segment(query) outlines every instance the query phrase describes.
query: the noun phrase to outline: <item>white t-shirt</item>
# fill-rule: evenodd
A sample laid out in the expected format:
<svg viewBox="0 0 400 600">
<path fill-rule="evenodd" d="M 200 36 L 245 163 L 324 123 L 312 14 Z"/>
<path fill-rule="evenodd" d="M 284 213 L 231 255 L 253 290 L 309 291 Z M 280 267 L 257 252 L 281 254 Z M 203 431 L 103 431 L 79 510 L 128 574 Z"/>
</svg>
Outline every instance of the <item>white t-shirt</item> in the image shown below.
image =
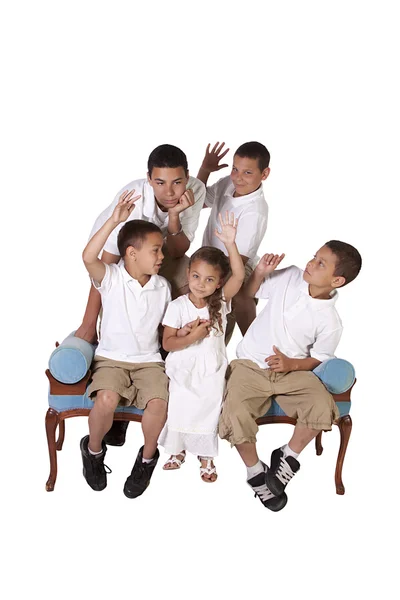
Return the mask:
<svg viewBox="0 0 400 600">
<path fill-rule="evenodd" d="M 312 357 L 322 362 L 333 357 L 342 333 L 342 324 L 335 307 L 338 294 L 336 290 L 332 291 L 330 299 L 320 299 L 312 298 L 309 294 L 308 285 L 303 278 L 303 271 L 294 265 L 287 268 L 274 271 L 261 285 L 256 295 L 257 298 L 268 299 L 267 304 L 251 325 L 236 351 L 238 358 L 251 360 L 264 369 L 269 368 L 264 359 L 273 354 L 273 345 L 290 358 L 303 358 Z"/>
<path fill-rule="evenodd" d="M 98 231 L 111 215 L 122 193 L 129 190 L 135 190 L 135 195 L 141 195 L 141 198 L 135 202 L 135 207 L 127 220 L 140 219 L 153 223 L 160 228 L 164 236 L 167 234 L 169 217 L 168 212 L 161 211 L 156 203 L 153 189 L 145 178 L 131 182 L 119 191 L 112 202 L 97 218 L 92 229 L 89 239 Z M 199 180 L 193 177 L 189 177 L 187 188 L 193 190 L 195 201 L 194 205 L 181 212 L 179 216 L 183 231 L 191 243 L 193 241 L 198 224 L 200 212 L 205 199 L 206 190 L 204 184 Z M 104 250 L 115 255 L 119 255 L 117 243 L 118 233 L 124 223 L 120 223 L 113 231 L 105 243 Z"/>
<path fill-rule="evenodd" d="M 132 278 L 122 264 L 105 265 L 106 272 L 101 284 L 93 280 L 94 285 L 101 295 L 103 310 L 101 326 L 101 338 L 95 354 L 109 359 L 134 363 L 149 362 L 163 362 L 159 350 L 158 326 L 162 321 L 167 306 L 171 299 L 170 286 L 166 279 L 158 275 L 152 275 L 147 283 L 142 287 L 138 281 Z"/>
<path fill-rule="evenodd" d="M 221 249 L 227 256 L 227 251 L 223 243 L 216 237 L 214 232 L 216 228 L 220 229 L 219 214 L 220 212 L 224 219 L 226 210 L 235 214 L 235 218 L 239 218 L 236 239 L 236 244 L 241 255 L 248 257 L 250 266 L 254 268 L 258 261 L 257 252 L 266 231 L 268 215 L 268 206 L 264 197 L 262 185 L 255 191 L 250 194 L 239 197 L 233 197 L 235 188 L 229 176 L 221 179 L 213 185 L 207 188 L 205 204 L 212 209 L 203 237 L 202 246 L 211 246 Z"/>
</svg>

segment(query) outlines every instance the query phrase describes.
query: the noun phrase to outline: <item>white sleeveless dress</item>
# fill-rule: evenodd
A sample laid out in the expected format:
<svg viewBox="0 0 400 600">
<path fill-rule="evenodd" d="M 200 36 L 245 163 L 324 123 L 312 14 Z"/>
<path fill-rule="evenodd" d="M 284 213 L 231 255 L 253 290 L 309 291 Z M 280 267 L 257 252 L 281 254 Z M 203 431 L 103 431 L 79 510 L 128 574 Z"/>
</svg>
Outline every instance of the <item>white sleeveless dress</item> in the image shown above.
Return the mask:
<svg viewBox="0 0 400 600">
<path fill-rule="evenodd" d="M 170 352 L 167 357 L 165 365 L 166 373 L 170 380 L 169 393 L 168 418 L 159 438 L 159 443 L 169 454 L 179 454 L 183 449 L 197 455 L 215 457 L 218 453 L 218 444 L 217 429 L 225 387 L 225 375 L 228 363 L 224 339 L 226 326 L 226 316 L 231 310 L 230 303 L 222 302 L 221 311 L 223 332 L 217 332 L 212 328 L 209 336 L 181 350 Z M 173 301 L 168 305 L 163 324 L 174 328 L 181 328 L 188 323 L 197 319 L 209 319 L 209 312 L 207 307 L 199 309 L 190 301 L 187 294 Z"/>
</svg>

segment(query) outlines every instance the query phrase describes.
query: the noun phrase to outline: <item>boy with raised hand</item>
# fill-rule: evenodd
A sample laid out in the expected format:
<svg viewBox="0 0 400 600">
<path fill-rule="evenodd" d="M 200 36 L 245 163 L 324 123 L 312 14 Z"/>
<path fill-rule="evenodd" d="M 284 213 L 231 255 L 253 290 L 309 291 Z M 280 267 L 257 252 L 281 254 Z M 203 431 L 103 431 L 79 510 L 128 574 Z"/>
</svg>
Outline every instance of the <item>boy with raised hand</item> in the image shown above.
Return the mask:
<svg viewBox="0 0 400 600">
<path fill-rule="evenodd" d="M 154 149 L 149 156 L 147 178 L 133 181 L 120 190 L 111 204 L 97 218 L 91 233 L 91 238 L 112 214 L 122 193 L 135 189 L 140 196 L 135 208 L 134 217 L 153 223 L 159 227 L 164 239 L 163 251 L 165 256 L 160 274 L 170 282 L 173 298 L 177 297 L 187 283 L 187 272 L 188 259 L 185 254 L 194 238 L 205 196 L 205 185 L 197 179 L 189 176 L 188 165 L 185 154 L 178 148 L 167 143 Z M 92 285 L 83 320 L 75 335 L 92 343 L 97 341 L 97 321 L 101 306 L 100 296 Z M 102 261 L 108 264 L 118 263 L 120 258 L 117 242 L 118 232 L 122 225 L 118 225 L 104 244 Z"/>
<path fill-rule="evenodd" d="M 205 200 L 205 206 L 211 207 L 211 213 L 204 233 L 202 245 L 216 247 L 227 253 L 225 249 L 215 234 L 218 224 L 218 215 L 226 211 L 234 213 L 235 217 L 239 219 L 236 242 L 244 264 L 246 273 L 245 283 L 258 261 L 257 252 L 266 231 L 268 215 L 268 206 L 264 198 L 262 182 L 266 180 L 270 172 L 269 164 L 270 160 L 270 155 L 266 147 L 258 142 L 249 142 L 240 146 L 235 152 L 230 176 L 225 177 L 208 187 Z M 253 298 L 246 297 L 241 290 L 233 299 L 232 311 L 228 316 L 228 320 L 225 340 L 227 345 L 233 333 L 236 320 L 243 336 L 256 316 L 256 306 Z M 217 142 L 210 151 L 210 144 L 208 144 L 203 162 L 197 176 L 206 186 L 210 173 L 220 170 L 229 165 L 220 163 L 230 149 L 224 149 L 224 143 Z"/>
<path fill-rule="evenodd" d="M 142 220 L 130 220 L 121 228 L 135 210 L 140 195 L 134 196 L 135 190 L 122 193 L 111 215 L 89 241 L 83 253 L 83 261 L 94 285 L 100 294 L 103 307 L 102 334 L 95 354 L 92 378 L 87 394 L 95 401 L 89 417 L 89 435 L 80 440 L 84 477 L 91 488 L 99 492 L 107 486 L 107 480 L 104 462 L 106 447 L 103 438 L 112 425 L 114 412 L 120 402 L 144 410 L 142 421 L 144 445 L 139 451 L 132 472 L 125 482 L 124 494 L 131 499 L 142 494 L 148 486 L 159 456 L 157 440 L 166 420 L 168 396 L 168 382 L 160 352 L 158 329 L 171 296 L 169 283 L 159 275 L 163 259 L 163 237 L 159 228 L 153 223 Z M 107 264 L 97 257 L 109 237 L 118 228 L 117 247 L 122 260 L 119 264 Z"/>
<path fill-rule="evenodd" d="M 287 484 L 301 467 L 297 456 L 323 430 L 330 430 L 333 422 L 339 417 L 338 409 L 331 395 L 312 371 L 323 361 L 333 357 L 342 332 L 342 324 L 335 308 L 339 288 L 349 283 L 357 277 L 361 267 L 361 255 L 352 245 L 339 241 L 333 240 L 326 243 L 307 264 L 305 271 L 293 266 L 275 271 L 284 256 L 269 254 L 264 255 L 243 290 L 248 296 L 268 299 L 268 303 L 252 324 L 237 349 L 237 360 L 231 361 L 225 399 L 219 425 L 219 435 L 236 447 L 247 468 L 247 482 L 264 506 L 274 511 L 282 510 L 287 501 L 285 490 Z M 288 443 L 272 452 L 270 468 L 258 458 L 256 447 L 257 419 L 268 412 L 272 395 L 287 416 L 298 419 L 293 435 Z"/>
</svg>

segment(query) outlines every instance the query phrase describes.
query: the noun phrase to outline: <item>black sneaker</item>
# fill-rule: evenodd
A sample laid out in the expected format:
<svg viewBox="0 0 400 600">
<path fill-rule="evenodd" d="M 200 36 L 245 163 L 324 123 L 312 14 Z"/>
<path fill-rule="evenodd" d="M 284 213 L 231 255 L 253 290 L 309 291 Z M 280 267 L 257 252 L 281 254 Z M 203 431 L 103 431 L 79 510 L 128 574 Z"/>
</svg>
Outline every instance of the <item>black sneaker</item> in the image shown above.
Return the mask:
<svg viewBox="0 0 400 600">
<path fill-rule="evenodd" d="M 141 495 L 146 489 L 150 483 L 150 480 L 160 455 L 159 451 L 157 449 L 153 458 L 149 463 L 142 462 L 143 454 L 143 446 L 139 451 L 130 476 L 126 480 L 123 491 L 128 498 L 135 498 Z"/>
<path fill-rule="evenodd" d="M 271 459 L 271 465 L 266 475 L 266 482 L 271 492 L 277 495 L 282 494 L 284 491 L 286 486 L 300 468 L 300 464 L 293 456 L 284 456 L 282 448 L 278 448 L 272 452 Z"/>
<path fill-rule="evenodd" d="M 263 462 L 264 472 L 258 474 L 247 481 L 248 485 L 253 489 L 256 498 L 257 496 L 264 506 L 274 512 L 282 510 L 285 506 L 287 502 L 287 495 L 284 493 L 276 497 L 268 488 L 266 484 L 266 475 L 268 468 Z"/>
<path fill-rule="evenodd" d="M 111 473 L 111 469 L 106 465 L 104 465 L 104 458 L 107 450 L 106 445 L 102 442 L 102 450 L 101 454 L 95 455 L 90 454 L 88 449 L 89 435 L 83 437 L 80 443 L 80 446 L 83 464 L 83 474 L 89 486 L 96 491 L 102 491 L 107 485 L 107 473 Z"/>
<path fill-rule="evenodd" d="M 108 445 L 117 446 L 123 446 L 125 442 L 126 436 L 126 432 L 130 421 L 113 421 L 112 427 L 110 429 L 106 434 L 103 439 L 104 443 Z"/>
</svg>

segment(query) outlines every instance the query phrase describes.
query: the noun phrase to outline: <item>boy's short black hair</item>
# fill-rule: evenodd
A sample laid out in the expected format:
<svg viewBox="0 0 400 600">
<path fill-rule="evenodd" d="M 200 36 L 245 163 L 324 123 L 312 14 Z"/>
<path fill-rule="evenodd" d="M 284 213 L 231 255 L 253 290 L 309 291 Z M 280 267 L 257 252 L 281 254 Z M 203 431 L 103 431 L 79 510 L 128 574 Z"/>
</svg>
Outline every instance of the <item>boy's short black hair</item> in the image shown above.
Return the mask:
<svg viewBox="0 0 400 600">
<path fill-rule="evenodd" d="M 258 159 L 259 168 L 261 172 L 269 167 L 270 158 L 270 154 L 267 148 L 263 144 L 253 141 L 242 144 L 236 151 L 234 155 L 244 158 Z"/>
<path fill-rule="evenodd" d="M 174 145 L 164 144 L 155 148 L 150 154 L 148 160 L 148 173 L 151 178 L 153 168 L 175 168 L 182 167 L 187 175 L 188 167 L 187 158 L 183 151 Z"/>
<path fill-rule="evenodd" d="M 345 278 L 345 282 L 342 287 L 355 279 L 360 271 L 362 264 L 362 259 L 360 254 L 356 248 L 349 244 L 336 240 L 331 240 L 324 244 L 332 251 L 336 258 L 336 267 L 334 272 L 334 276 L 341 276 Z"/>
<path fill-rule="evenodd" d="M 124 257 L 127 249 L 130 246 L 140 249 L 148 234 L 153 233 L 158 233 L 162 235 L 160 228 L 153 223 L 138 219 L 134 219 L 125 223 L 118 233 L 117 244 L 119 252 L 121 257 Z"/>
</svg>

